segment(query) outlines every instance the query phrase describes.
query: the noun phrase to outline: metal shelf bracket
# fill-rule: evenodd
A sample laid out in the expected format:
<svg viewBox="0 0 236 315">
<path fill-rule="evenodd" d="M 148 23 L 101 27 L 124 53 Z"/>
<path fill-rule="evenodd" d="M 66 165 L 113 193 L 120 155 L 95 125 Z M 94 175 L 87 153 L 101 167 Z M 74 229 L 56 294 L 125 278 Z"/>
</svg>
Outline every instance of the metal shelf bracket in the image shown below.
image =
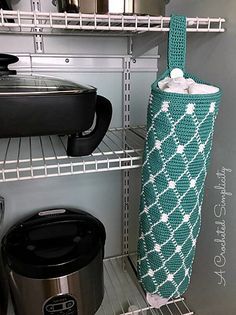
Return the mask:
<svg viewBox="0 0 236 315">
<path fill-rule="evenodd" d="M 127 129 L 130 125 L 130 102 L 131 76 L 130 72 L 131 62 L 131 55 L 123 58 L 123 127 Z M 123 195 L 122 193 L 123 204 L 122 208 L 123 218 L 122 226 L 123 230 L 122 232 L 123 238 L 123 253 L 124 255 L 128 254 L 129 250 L 129 241 L 128 237 L 129 229 L 129 176 L 129 170 L 125 170 L 122 175 L 123 177 Z M 125 145 L 125 149 L 127 149 L 127 137 L 126 133 L 123 133 L 123 145 Z M 132 43 L 130 41 L 130 47 L 132 47 Z"/>
<path fill-rule="evenodd" d="M 43 37 L 42 32 L 42 28 L 38 27 L 34 27 L 34 31 L 36 34 L 34 35 L 34 39 L 35 53 L 43 53 L 44 51 Z M 31 0 L 31 5 L 32 11 L 39 12 L 41 11 L 41 0 Z"/>
</svg>

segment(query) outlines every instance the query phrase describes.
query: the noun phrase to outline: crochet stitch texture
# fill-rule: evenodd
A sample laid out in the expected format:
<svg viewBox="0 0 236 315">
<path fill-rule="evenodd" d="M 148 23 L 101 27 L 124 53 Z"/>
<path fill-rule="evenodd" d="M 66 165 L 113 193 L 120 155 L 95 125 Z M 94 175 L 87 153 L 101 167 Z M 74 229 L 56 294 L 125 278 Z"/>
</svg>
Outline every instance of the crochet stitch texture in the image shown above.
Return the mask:
<svg viewBox="0 0 236 315">
<path fill-rule="evenodd" d="M 197 95 L 185 95 L 161 91 L 158 87 L 158 81 L 168 76 L 173 68 L 181 68 L 184 72 L 186 41 L 186 18 L 182 16 L 172 16 L 170 25 L 168 63 L 168 69 L 152 86 L 147 115 L 147 132 L 143 159 L 142 176 L 142 186 L 139 217 L 140 224 L 138 246 L 138 277 L 146 292 L 159 295 L 164 298 L 178 297 L 184 293 L 189 285 L 197 238 L 199 234 L 201 219 L 201 209 L 204 193 L 204 185 L 210 157 L 215 120 L 218 112 L 222 91 L 213 94 Z M 192 78 L 198 83 L 206 83 L 187 73 L 183 73 L 185 78 Z"/>
</svg>

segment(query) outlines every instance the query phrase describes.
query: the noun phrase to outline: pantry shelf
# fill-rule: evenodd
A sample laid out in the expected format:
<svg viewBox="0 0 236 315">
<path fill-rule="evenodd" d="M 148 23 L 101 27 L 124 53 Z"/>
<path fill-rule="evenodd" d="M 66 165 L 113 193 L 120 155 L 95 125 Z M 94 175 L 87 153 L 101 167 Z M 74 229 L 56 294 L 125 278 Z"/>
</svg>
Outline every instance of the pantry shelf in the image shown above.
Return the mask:
<svg viewBox="0 0 236 315">
<path fill-rule="evenodd" d="M 128 273 L 129 263 L 127 259 L 127 271 L 124 271 L 123 266 L 123 261 L 126 257 L 114 257 L 116 258 L 104 259 L 104 266 L 105 293 L 103 302 L 96 315 L 135 315 L 193 315 L 194 313 L 190 311 L 190 310 L 186 304 L 184 298 L 181 297 L 177 299 L 168 301 L 168 304 L 162 307 L 158 310 L 151 307 L 146 302 L 144 293 L 141 288 L 134 274 L 132 276 L 132 271 Z M 131 306 L 135 306 L 133 311 L 130 312 Z"/>
<path fill-rule="evenodd" d="M 46 136 L 0 139 L 0 182 L 23 180 L 60 176 L 88 173 L 92 173 L 137 168 L 141 166 L 143 145 L 145 136 L 145 127 L 139 126 L 130 128 L 114 128 L 109 130 L 100 145 L 91 155 L 82 157 L 67 157 L 66 150 L 67 136 Z"/>
<path fill-rule="evenodd" d="M 68 35 L 77 34 L 75 35 L 93 33 L 113 35 L 119 33 L 122 35 L 127 34 L 127 35 L 146 32 L 164 32 L 169 31 L 169 27 L 170 17 L 133 15 L 111 14 L 84 14 L 44 12 L 7 11 L 0 9 L 0 32 L 9 34 L 18 32 L 27 34 L 62 35 L 60 34 Z M 196 17 L 192 18 L 187 18 L 187 32 L 224 32 L 224 28 L 223 25 L 226 19 L 220 18 L 203 18 Z"/>
</svg>

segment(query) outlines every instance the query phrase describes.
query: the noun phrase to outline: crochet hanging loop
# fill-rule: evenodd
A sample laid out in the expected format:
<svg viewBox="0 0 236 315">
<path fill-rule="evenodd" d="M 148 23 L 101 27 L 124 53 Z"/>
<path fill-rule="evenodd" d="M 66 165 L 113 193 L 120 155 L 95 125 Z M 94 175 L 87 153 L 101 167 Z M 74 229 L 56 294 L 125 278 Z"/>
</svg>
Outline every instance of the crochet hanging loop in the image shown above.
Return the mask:
<svg viewBox="0 0 236 315">
<path fill-rule="evenodd" d="M 170 28 L 168 40 L 168 66 L 169 72 L 170 74 L 173 69 L 181 69 L 184 73 L 185 71 L 186 48 L 186 37 L 187 35 L 186 30 L 186 26 L 187 22 L 185 16 L 177 16 L 173 15 L 170 20 Z"/>
</svg>

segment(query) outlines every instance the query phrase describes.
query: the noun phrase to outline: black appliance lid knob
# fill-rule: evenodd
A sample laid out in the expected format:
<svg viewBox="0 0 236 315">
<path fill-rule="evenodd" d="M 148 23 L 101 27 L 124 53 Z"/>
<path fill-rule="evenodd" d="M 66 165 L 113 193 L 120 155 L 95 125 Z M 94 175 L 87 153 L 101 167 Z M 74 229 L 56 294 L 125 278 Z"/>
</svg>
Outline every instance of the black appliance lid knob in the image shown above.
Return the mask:
<svg viewBox="0 0 236 315">
<path fill-rule="evenodd" d="M 17 56 L 8 54 L 0 54 L 0 75 L 14 75 L 16 74 L 16 70 L 9 70 L 8 67 L 9 64 L 15 63 L 19 61 L 19 58 Z"/>
</svg>

